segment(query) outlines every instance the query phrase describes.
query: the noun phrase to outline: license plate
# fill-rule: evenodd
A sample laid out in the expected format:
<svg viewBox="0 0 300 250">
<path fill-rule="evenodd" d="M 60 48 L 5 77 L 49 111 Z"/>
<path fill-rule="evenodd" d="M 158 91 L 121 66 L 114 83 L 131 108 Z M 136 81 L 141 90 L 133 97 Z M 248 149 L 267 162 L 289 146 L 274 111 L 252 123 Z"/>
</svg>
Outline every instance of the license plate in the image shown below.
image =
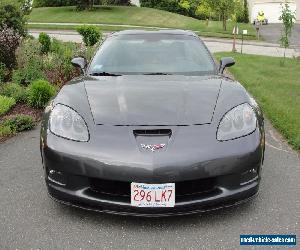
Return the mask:
<svg viewBox="0 0 300 250">
<path fill-rule="evenodd" d="M 133 183 L 131 183 L 131 205 L 135 207 L 174 207 L 175 205 L 175 183 L 155 184 Z"/>
</svg>

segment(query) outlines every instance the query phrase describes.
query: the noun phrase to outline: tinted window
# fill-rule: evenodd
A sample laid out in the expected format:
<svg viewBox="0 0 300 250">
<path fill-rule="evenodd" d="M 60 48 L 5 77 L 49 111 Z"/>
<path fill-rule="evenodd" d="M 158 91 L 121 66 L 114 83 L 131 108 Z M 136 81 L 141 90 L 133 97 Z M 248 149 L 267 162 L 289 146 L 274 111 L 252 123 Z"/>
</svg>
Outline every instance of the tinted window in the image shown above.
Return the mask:
<svg viewBox="0 0 300 250">
<path fill-rule="evenodd" d="M 151 34 L 143 34 L 139 35 L 122 35 L 108 38 L 101 47 L 92 61 L 90 68 L 90 74 L 94 73 L 105 72 L 117 74 L 145 74 L 158 73 L 192 75 L 197 75 L 210 74 L 215 72 L 215 65 L 209 53 L 201 41 L 196 37 L 185 35 Z"/>
</svg>

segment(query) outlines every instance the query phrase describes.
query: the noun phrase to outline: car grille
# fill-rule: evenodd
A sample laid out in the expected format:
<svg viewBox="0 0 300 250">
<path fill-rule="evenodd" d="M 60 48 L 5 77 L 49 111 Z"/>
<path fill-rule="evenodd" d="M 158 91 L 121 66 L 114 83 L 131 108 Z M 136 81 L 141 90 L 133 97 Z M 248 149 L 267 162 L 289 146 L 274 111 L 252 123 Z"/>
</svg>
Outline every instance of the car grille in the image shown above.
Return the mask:
<svg viewBox="0 0 300 250">
<path fill-rule="evenodd" d="M 215 178 L 208 178 L 206 179 L 202 179 L 189 181 L 177 182 L 175 184 L 176 201 L 183 200 L 185 198 L 190 198 L 193 196 L 197 196 L 205 194 L 212 192 L 216 189 L 216 183 Z M 128 197 L 130 202 L 131 183 L 129 182 L 115 181 L 90 178 L 90 189 L 95 192 L 102 194 L 114 196 L 124 197 Z"/>
</svg>

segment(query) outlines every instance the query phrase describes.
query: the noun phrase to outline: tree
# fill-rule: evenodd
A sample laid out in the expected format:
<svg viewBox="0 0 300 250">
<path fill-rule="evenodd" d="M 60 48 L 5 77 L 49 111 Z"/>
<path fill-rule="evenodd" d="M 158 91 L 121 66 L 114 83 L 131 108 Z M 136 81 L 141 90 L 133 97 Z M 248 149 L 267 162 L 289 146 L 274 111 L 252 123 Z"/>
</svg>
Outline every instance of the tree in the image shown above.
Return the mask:
<svg viewBox="0 0 300 250">
<path fill-rule="evenodd" d="M 219 15 L 222 20 L 224 30 L 227 30 L 227 20 L 234 11 L 235 1 L 231 0 L 208 0 L 208 2 L 211 7 L 215 12 L 215 13 Z"/>
<path fill-rule="evenodd" d="M 188 13 L 191 7 L 190 1 L 188 0 L 182 0 L 179 2 L 179 6 L 187 12 L 185 13 Z"/>
<path fill-rule="evenodd" d="M 232 0 L 234 3 L 232 11 L 232 16 L 231 14 L 232 21 L 234 24 L 234 29 L 233 36 L 234 34 L 233 43 L 233 47 L 232 51 L 235 52 L 236 52 L 236 39 L 238 27 L 238 16 L 242 13 L 243 7 L 241 0 Z"/>
<path fill-rule="evenodd" d="M 199 16 L 208 20 L 209 21 L 214 14 L 213 10 L 210 5 L 209 2 L 209 0 L 202 0 L 200 4 L 197 6 L 195 14 L 197 15 L 195 16 Z M 208 22 L 207 23 L 208 25 Z"/>
<path fill-rule="evenodd" d="M 281 5 L 282 9 L 281 11 L 281 15 L 279 18 L 279 20 L 283 22 L 283 27 L 281 36 L 280 41 L 282 47 L 284 47 L 284 62 L 285 60 L 286 54 L 286 50 L 289 46 L 290 44 L 290 40 L 292 33 L 292 29 L 296 20 L 295 12 L 292 12 L 288 3 L 283 4 L 285 5 Z"/>
<path fill-rule="evenodd" d="M 25 27 L 25 22 L 26 22 L 23 14 L 16 6 L 8 4 L 9 5 L 0 6 L 0 31 L 5 25 L 5 27 L 10 28 L 14 30 L 22 36 L 25 36 L 27 33 L 27 31 Z"/>
<path fill-rule="evenodd" d="M 244 23 L 249 23 L 249 16 L 248 1 L 246 0 L 244 0 L 244 5 L 242 18 Z"/>
</svg>

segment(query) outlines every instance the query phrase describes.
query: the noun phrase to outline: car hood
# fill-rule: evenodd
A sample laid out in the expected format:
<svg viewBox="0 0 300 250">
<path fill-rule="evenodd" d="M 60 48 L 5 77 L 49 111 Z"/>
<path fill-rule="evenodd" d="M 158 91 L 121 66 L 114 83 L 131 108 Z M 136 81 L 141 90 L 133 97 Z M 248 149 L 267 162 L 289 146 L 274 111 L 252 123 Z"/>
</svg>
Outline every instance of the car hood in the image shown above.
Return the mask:
<svg viewBox="0 0 300 250">
<path fill-rule="evenodd" d="M 170 125 L 198 125 L 211 123 L 222 81 L 220 77 L 213 76 L 198 76 L 194 77 L 180 76 L 122 76 L 118 77 L 89 77 L 85 79 L 85 87 L 87 96 L 93 117 L 96 124 L 115 125 L 151 126 Z"/>
</svg>

